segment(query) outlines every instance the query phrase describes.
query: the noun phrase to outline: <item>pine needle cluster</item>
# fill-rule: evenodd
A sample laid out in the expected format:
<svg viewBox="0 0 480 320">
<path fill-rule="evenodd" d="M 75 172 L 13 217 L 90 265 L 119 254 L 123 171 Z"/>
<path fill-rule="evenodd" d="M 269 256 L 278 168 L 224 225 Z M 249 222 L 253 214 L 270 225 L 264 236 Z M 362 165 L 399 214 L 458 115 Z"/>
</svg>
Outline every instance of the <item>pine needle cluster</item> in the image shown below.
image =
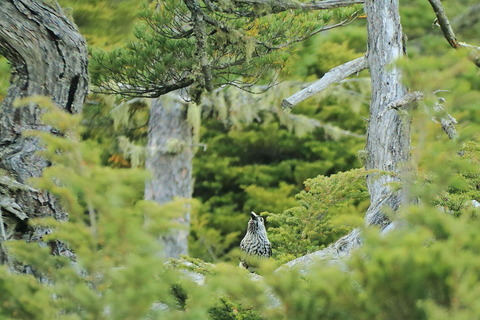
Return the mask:
<svg viewBox="0 0 480 320">
<path fill-rule="evenodd" d="M 268 77 L 271 83 L 275 82 L 275 73 L 283 67 L 290 53 L 285 50 L 289 45 L 299 42 L 320 32 L 338 26 L 347 24 L 354 20 L 361 9 L 357 7 L 335 9 L 331 11 L 304 11 L 298 3 L 280 3 L 272 1 L 231 1 L 168 0 L 159 2 L 152 2 L 145 4 L 139 16 L 143 23 L 136 29 L 135 36 L 137 40 L 122 48 L 115 49 L 109 52 L 94 50 L 92 64 L 92 81 L 105 93 L 118 93 L 127 96 L 157 97 L 168 92 L 189 86 L 190 98 L 199 102 L 202 91 L 228 84 L 247 89 Z"/>
</svg>

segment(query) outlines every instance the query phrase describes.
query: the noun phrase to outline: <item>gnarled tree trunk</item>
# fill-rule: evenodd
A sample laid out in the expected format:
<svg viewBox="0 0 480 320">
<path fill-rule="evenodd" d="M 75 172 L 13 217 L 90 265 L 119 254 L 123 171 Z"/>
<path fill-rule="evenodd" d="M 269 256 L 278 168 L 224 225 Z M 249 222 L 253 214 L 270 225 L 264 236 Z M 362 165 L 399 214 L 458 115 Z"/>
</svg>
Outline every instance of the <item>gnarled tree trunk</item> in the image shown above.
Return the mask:
<svg viewBox="0 0 480 320">
<path fill-rule="evenodd" d="M 65 219 L 67 214 L 63 211 L 56 199 L 46 192 L 28 187 L 27 180 L 32 177 L 38 177 L 49 163 L 35 153 L 41 148 L 36 138 L 21 136 L 25 130 L 54 130 L 40 123 L 41 110 L 35 106 L 16 108 L 12 105 L 16 99 L 37 95 L 48 96 L 59 107 L 71 113 L 80 112 L 86 94 L 88 85 L 86 44 L 74 24 L 69 21 L 58 6 L 52 7 L 43 1 L 27 0 L 2 0 L 0 6 L 0 54 L 8 59 L 12 67 L 10 86 L 7 95 L 0 105 L 0 217 L 2 221 L 0 236 L 0 240 L 23 239 L 35 242 L 50 230 L 29 228 L 25 223 L 28 218 L 53 216 L 58 219 Z M 50 243 L 53 254 L 71 254 L 61 243 Z M 0 252 L 0 263 L 7 261 L 8 257 L 2 245 Z"/>
<path fill-rule="evenodd" d="M 192 126 L 187 120 L 187 104 L 181 98 L 177 92 L 172 92 L 152 101 L 150 113 L 148 139 L 148 154 L 146 160 L 146 167 L 152 175 L 152 179 L 145 186 L 145 199 L 154 201 L 161 204 L 171 201 L 176 197 L 189 199 L 192 195 L 193 182 L 192 177 L 193 140 L 192 133 Z M 177 258 L 188 253 L 188 237 L 190 221 L 190 214 L 188 204 L 182 216 L 175 220 L 185 228 L 173 230 L 168 234 L 160 237 L 163 245 L 163 257 L 168 258 Z"/>
</svg>

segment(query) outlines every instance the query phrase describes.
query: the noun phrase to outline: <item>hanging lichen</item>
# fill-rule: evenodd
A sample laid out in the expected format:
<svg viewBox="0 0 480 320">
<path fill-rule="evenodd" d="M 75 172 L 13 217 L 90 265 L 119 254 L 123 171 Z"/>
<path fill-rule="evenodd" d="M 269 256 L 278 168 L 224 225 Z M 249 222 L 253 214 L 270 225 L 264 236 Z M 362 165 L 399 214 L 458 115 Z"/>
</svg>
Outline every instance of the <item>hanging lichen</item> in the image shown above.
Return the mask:
<svg viewBox="0 0 480 320">
<path fill-rule="evenodd" d="M 185 141 L 175 138 L 171 138 L 166 141 L 166 142 L 164 150 L 160 150 L 166 153 L 172 154 L 176 154 L 181 153 L 184 149 L 186 145 Z"/>
<path fill-rule="evenodd" d="M 145 147 L 137 145 L 133 143 L 125 136 L 121 136 L 119 139 L 119 146 L 125 158 L 130 159 L 131 165 L 134 168 L 142 166 L 144 164 L 146 155 Z"/>
<path fill-rule="evenodd" d="M 129 111 L 128 103 L 127 102 L 123 102 L 118 105 L 112 108 L 110 112 L 111 115 L 113 120 L 115 130 L 117 130 L 119 127 L 128 125 L 129 119 L 130 118 Z"/>
</svg>

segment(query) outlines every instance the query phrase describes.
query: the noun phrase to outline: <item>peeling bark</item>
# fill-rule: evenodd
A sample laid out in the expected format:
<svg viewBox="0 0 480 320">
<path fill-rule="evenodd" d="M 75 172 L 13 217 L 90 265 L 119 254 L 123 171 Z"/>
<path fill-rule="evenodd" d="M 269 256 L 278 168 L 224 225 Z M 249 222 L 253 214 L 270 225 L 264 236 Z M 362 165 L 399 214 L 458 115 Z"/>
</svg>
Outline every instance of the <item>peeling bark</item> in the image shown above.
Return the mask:
<svg viewBox="0 0 480 320">
<path fill-rule="evenodd" d="M 40 240 L 50 230 L 27 227 L 25 222 L 28 218 L 53 216 L 57 219 L 65 219 L 67 215 L 61 208 L 57 200 L 45 191 L 35 190 L 27 185 L 27 179 L 41 175 L 43 169 L 50 164 L 35 153 L 42 148 L 37 139 L 30 137 L 22 137 L 22 132 L 29 130 L 53 130 L 40 122 L 41 110 L 34 105 L 18 108 L 13 107 L 14 101 L 20 98 L 38 95 L 50 97 L 55 104 L 68 112 L 75 113 L 80 111 L 86 94 L 88 85 L 86 44 L 74 24 L 69 21 L 58 6 L 54 8 L 40 1 L 30 0 L 3 0 L 0 6 L 0 54 L 8 59 L 12 67 L 10 86 L 7 95 L 0 105 L 0 207 L 4 225 L 11 232 L 2 240 L 23 239 L 30 241 Z M 58 254 L 63 253 L 69 255 L 66 248 L 58 243 L 51 243 L 52 252 Z M 5 262 L 8 258 L 3 249 L 0 255 L 0 263 Z"/>
<path fill-rule="evenodd" d="M 152 179 L 145 186 L 145 199 L 154 201 L 161 204 L 171 201 L 176 197 L 191 199 L 193 187 L 192 171 L 193 145 L 192 127 L 186 119 L 187 105 L 175 91 L 153 101 L 150 112 L 146 167 L 152 175 Z M 178 230 L 173 230 L 168 234 L 160 237 L 163 245 L 163 254 L 165 258 L 177 258 L 188 253 L 188 237 L 190 221 L 190 213 L 187 206 L 183 215 L 175 220 L 185 227 Z"/>
</svg>

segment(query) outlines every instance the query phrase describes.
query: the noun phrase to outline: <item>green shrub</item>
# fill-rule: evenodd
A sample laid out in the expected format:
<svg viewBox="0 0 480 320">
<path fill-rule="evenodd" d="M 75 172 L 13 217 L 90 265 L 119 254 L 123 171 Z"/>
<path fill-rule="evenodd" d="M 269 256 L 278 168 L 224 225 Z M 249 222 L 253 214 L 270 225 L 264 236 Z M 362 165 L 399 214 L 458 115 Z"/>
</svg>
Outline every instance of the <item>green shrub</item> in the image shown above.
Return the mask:
<svg viewBox="0 0 480 320">
<path fill-rule="evenodd" d="M 286 262 L 295 258 L 321 249 L 349 232 L 352 228 L 360 223 L 368 205 L 368 194 L 365 182 L 365 171 L 359 169 L 328 176 L 319 176 L 305 181 L 305 191 L 300 192 L 296 197 L 298 205 L 281 213 L 268 215 L 269 226 L 268 231 L 274 250 L 274 257 L 281 262 Z"/>
</svg>

